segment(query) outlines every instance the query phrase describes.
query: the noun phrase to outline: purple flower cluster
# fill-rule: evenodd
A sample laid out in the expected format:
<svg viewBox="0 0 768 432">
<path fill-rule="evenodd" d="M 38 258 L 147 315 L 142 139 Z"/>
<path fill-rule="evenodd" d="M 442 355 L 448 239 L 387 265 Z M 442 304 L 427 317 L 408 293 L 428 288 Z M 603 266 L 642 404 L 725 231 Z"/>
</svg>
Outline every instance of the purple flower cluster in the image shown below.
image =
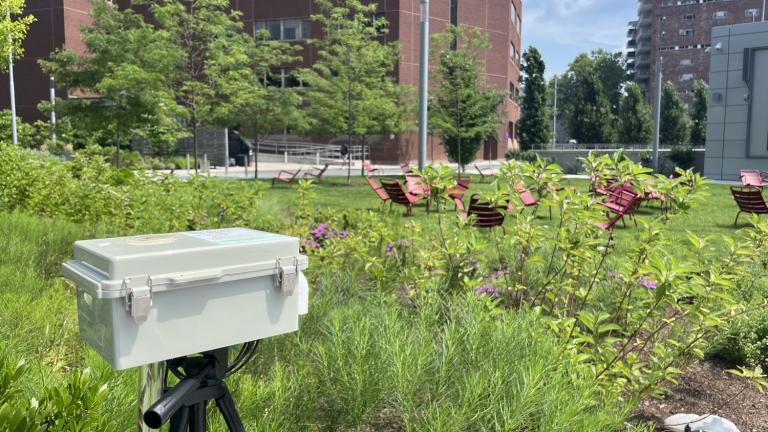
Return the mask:
<svg viewBox="0 0 768 432">
<path fill-rule="evenodd" d="M 653 281 L 644 277 L 642 277 L 638 280 L 638 284 L 646 288 L 651 290 L 655 290 L 657 287 L 657 283 Z"/>
<path fill-rule="evenodd" d="M 343 230 L 336 232 L 331 229 L 327 223 L 321 223 L 317 225 L 310 224 L 309 226 L 311 238 L 305 239 L 304 244 L 305 249 L 320 249 L 326 240 L 335 238 L 342 239 L 347 238 L 349 234 L 347 230 Z"/>
<path fill-rule="evenodd" d="M 500 268 L 494 272 L 489 275 L 490 279 L 500 279 L 505 277 L 510 273 L 508 269 L 504 268 Z"/>
<path fill-rule="evenodd" d="M 492 298 L 498 298 L 502 295 L 497 288 L 493 286 L 489 285 L 484 285 L 474 290 L 475 296 L 481 296 L 486 295 Z"/>
</svg>

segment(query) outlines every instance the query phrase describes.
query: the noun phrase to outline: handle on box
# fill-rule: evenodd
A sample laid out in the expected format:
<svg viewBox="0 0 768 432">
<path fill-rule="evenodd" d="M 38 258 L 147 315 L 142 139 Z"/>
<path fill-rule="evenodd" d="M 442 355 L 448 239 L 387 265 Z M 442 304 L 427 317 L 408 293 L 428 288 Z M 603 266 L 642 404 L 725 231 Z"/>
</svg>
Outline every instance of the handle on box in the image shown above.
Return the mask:
<svg viewBox="0 0 768 432">
<path fill-rule="evenodd" d="M 70 261 L 62 264 L 62 276 L 67 279 L 68 279 L 85 288 L 89 289 L 93 292 L 97 292 L 101 289 L 102 285 L 94 279 L 97 275 L 88 271 L 88 268 L 84 266 L 81 261 Z"/>
</svg>

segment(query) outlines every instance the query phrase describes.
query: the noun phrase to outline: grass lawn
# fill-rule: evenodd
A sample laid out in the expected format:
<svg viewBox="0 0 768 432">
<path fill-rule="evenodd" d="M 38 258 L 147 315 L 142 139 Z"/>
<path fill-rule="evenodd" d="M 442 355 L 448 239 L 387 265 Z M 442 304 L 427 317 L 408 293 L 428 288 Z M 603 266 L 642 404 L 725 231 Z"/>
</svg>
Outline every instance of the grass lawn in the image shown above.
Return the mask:
<svg viewBox="0 0 768 432">
<path fill-rule="evenodd" d="M 700 236 L 735 236 L 738 230 L 748 226 L 749 215 L 742 214 L 736 227 L 733 223 L 738 209 L 730 194 L 729 185 L 710 184 L 705 199 L 687 214 L 674 217 L 668 225 L 673 238 L 684 240 L 689 231 Z M 327 207 L 339 210 L 348 209 L 368 209 L 377 212 L 381 211 L 380 201 L 365 180 L 359 177 L 353 177 L 351 186 L 347 184 L 345 178 L 327 178 L 316 184 L 317 194 L 313 204 L 319 207 Z M 402 219 L 414 220 L 429 226 L 435 224 L 435 213 L 427 213 L 422 203 L 414 209 L 412 216 L 404 216 L 404 206 L 393 205 L 390 212 L 388 203 L 382 212 L 393 223 L 402 223 Z M 265 182 L 267 188 L 266 197 L 271 201 L 283 202 L 287 201 L 293 203 L 296 198 L 296 186 L 290 187 L 279 185 L 272 188 Z M 617 239 L 631 242 L 637 229 L 629 221 L 625 228 L 620 222 L 616 227 Z M 472 183 L 468 194 L 492 190 L 491 181 L 481 182 L 480 176 L 472 176 Z M 656 202 L 640 207 L 637 214 L 641 217 L 656 218 L 661 215 Z M 557 216 L 551 222 L 547 215 L 546 209 L 538 211 L 538 220 L 541 224 L 550 225 L 557 222 Z M 588 181 L 580 179 L 570 179 L 571 184 L 585 192 L 588 188 Z"/>
</svg>

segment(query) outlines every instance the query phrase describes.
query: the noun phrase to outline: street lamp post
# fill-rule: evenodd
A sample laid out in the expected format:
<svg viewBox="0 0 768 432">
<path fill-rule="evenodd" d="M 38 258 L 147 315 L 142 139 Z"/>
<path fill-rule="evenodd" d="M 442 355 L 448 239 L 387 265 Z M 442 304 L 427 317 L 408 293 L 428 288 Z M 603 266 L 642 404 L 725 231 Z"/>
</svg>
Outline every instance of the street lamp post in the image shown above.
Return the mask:
<svg viewBox="0 0 768 432">
<path fill-rule="evenodd" d="M 423 170 L 426 164 L 427 125 L 428 109 L 428 72 L 429 28 L 429 0 L 421 0 L 421 42 L 420 46 L 419 85 L 419 135 L 418 158 L 418 166 L 419 170 Z"/>
</svg>

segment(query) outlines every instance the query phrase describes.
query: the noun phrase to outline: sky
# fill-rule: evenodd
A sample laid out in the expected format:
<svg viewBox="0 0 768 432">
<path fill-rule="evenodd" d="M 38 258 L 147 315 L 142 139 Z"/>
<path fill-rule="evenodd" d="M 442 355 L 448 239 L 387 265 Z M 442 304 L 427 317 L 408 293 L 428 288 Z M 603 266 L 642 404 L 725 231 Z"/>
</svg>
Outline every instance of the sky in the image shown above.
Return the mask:
<svg viewBox="0 0 768 432">
<path fill-rule="evenodd" d="M 578 54 L 600 48 L 612 51 L 623 50 L 627 41 L 627 22 L 637 19 L 638 0 L 523 0 L 523 47 L 534 45 L 541 52 L 546 65 L 546 75 L 548 79 L 554 74 L 561 74 L 567 69 L 568 65 Z"/>
</svg>

